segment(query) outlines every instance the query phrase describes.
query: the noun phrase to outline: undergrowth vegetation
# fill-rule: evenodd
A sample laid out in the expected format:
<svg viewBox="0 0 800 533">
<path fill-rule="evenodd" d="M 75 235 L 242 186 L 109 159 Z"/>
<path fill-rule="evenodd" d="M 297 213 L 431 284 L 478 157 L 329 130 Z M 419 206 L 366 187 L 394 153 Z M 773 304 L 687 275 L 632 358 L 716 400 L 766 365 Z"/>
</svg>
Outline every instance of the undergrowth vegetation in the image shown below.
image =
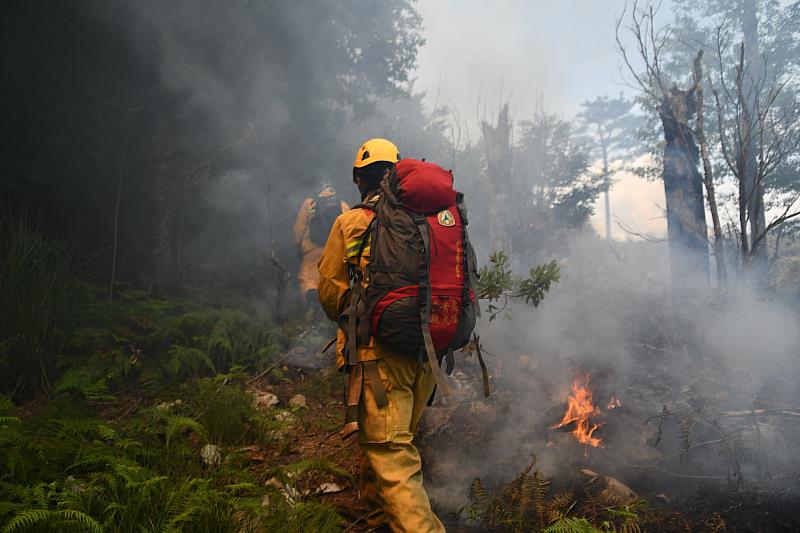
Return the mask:
<svg viewBox="0 0 800 533">
<path fill-rule="evenodd" d="M 643 530 L 641 513 L 647 509 L 645 502 L 637 501 L 624 505 L 611 505 L 586 492 L 566 491 L 551 494 L 550 481 L 536 468 L 535 460 L 527 466 L 509 483 L 489 490 L 478 477 L 473 481 L 470 492 L 471 504 L 464 509 L 469 520 L 480 523 L 485 530 L 503 532 L 580 533 L 639 533 Z"/>
<path fill-rule="evenodd" d="M 267 450 L 281 448 L 281 440 L 289 438 L 294 418 L 292 411 L 257 410 L 246 386 L 247 375 L 235 372 L 195 378 L 171 386 L 171 374 L 156 394 L 143 397 L 133 396 L 134 372 L 109 377 L 108 368 L 87 367 L 81 380 L 68 372 L 47 400 L 18 407 L 6 395 L 0 397 L 0 531 L 217 531 L 307 531 L 306 526 L 314 523 L 314 531 L 338 531 L 343 521 L 336 509 L 307 497 L 311 492 L 300 486 L 310 473 L 349 476 L 321 459 L 285 465 L 266 473 L 276 481 L 267 484 L 252 472 L 249 452 L 254 445 Z"/>
<path fill-rule="evenodd" d="M 0 447 L 5 451 L 0 467 L 0 522 L 3 532 L 22 531 L 262 531 L 269 522 L 271 531 L 299 531 L 309 515 L 333 532 L 343 520 L 333 509 L 318 503 L 302 501 L 298 493 L 261 484 L 246 467 L 248 460 L 236 445 L 270 438 L 276 422 L 266 414 L 255 411 L 241 381 L 229 376 L 203 379 L 179 389 L 185 399 L 142 408 L 134 416 L 116 420 L 101 419 L 90 405 L 62 396 L 45 406 L 40 413 L 26 416 L 5 397 L 0 398 Z M 326 463 L 289 465 L 280 471 L 298 473 L 326 468 Z M 217 407 L 224 402 L 230 408 L 224 412 Z M 271 505 L 264 506 L 266 496 Z"/>
<path fill-rule="evenodd" d="M 257 410 L 246 384 L 250 376 L 272 366 L 274 379 L 281 379 L 279 355 L 287 350 L 294 323 L 279 326 L 244 307 L 201 308 L 189 301 L 155 299 L 133 291 L 118 293 L 111 303 L 104 289 L 79 280 L 72 252 L 50 241 L 23 216 L 16 220 L 7 215 L 0 223 L 0 364 L 0 532 L 25 531 L 190 531 L 194 532 L 305 531 L 308 523 L 317 531 L 338 531 L 343 521 L 336 509 L 310 498 L 295 485 L 311 472 L 344 474 L 324 461 L 287 465 L 269 474 L 282 481 L 271 485 L 254 475 L 246 444 L 272 449 L 283 446 L 294 419 L 290 410 L 279 416 L 272 410 Z"/>
<path fill-rule="evenodd" d="M 29 397 L 50 387 L 60 357 L 88 304 L 85 291 L 74 275 L 75 255 L 71 249 L 46 238 L 43 231 L 23 214 L 16 216 L 8 209 L 0 219 L 0 320 L 0 391 L 14 397 Z"/>
</svg>

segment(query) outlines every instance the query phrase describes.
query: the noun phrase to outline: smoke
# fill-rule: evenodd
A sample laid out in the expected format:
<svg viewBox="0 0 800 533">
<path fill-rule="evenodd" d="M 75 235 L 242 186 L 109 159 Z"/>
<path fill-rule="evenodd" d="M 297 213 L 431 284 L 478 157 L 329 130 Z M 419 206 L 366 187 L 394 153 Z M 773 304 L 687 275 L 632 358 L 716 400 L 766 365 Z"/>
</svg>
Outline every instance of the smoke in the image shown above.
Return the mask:
<svg viewBox="0 0 800 533">
<path fill-rule="evenodd" d="M 651 500 L 660 492 L 672 496 L 693 490 L 698 478 L 724 488 L 750 482 L 775 489 L 798 488 L 796 480 L 785 474 L 800 467 L 794 452 L 794 430 L 777 419 L 762 416 L 757 431 L 750 417 L 719 413 L 748 413 L 755 409 L 795 408 L 800 400 L 797 352 L 800 316 L 796 308 L 778 297 L 743 289 L 718 293 L 698 286 L 687 299 L 674 298 L 669 281 L 669 252 L 667 244 L 642 241 L 606 242 L 590 231 L 573 233 L 561 252 L 562 278 L 537 310 L 513 304 L 508 318 L 478 325 L 494 379 L 494 395 L 486 401 L 480 397 L 475 360 L 460 359 L 456 377 L 464 393 L 449 405 L 437 404 L 423 429 L 428 489 L 441 511 L 456 512 L 469 502 L 469 485 L 476 476 L 491 484 L 507 482 L 535 457 L 538 466 L 561 487 L 575 480 L 580 467 L 615 476 Z M 590 373 L 594 400 L 602 414 L 594 419 L 602 425 L 595 435 L 603 439 L 602 448 L 581 447 L 567 432 L 551 428 L 562 418 L 570 388 L 577 369 Z M 605 408 L 612 395 L 622 400 L 622 408 L 611 411 Z M 671 414 L 662 421 L 656 417 L 666 408 Z M 447 431 L 458 434 L 448 441 Z M 446 420 L 445 429 L 434 427 Z"/>
<path fill-rule="evenodd" d="M 431 499 L 441 509 L 457 511 L 467 502 L 470 481 L 477 476 L 497 482 L 509 479 L 535 456 L 546 475 L 570 477 L 580 465 L 598 465 L 640 490 L 669 490 L 677 481 L 660 470 L 681 474 L 690 469 L 709 477 L 728 477 L 731 462 L 704 449 L 688 451 L 686 463 L 666 458 L 681 448 L 679 415 L 710 421 L 721 412 L 750 410 L 762 400 L 793 407 L 798 403 L 798 316 L 793 306 L 755 292 L 711 293 L 700 289 L 687 301 L 674 301 L 669 280 L 669 254 L 666 243 L 602 241 L 592 231 L 568 231 L 557 250 L 545 256 L 531 252 L 533 260 L 559 259 L 563 276 L 538 310 L 511 303 L 508 319 L 482 322 L 479 327 L 493 373 L 495 394 L 482 401 L 470 383 L 477 384 L 474 360 L 459 360 L 455 399 L 428 411 L 422 436 Z M 321 179 L 333 182 L 342 198 L 352 205 L 359 201 L 349 175 L 354 149 L 366 138 L 383 135 L 397 141 L 404 156 L 425 157 L 454 169 L 456 186 L 467 194 L 472 237 L 484 261 L 489 247 L 480 149 L 460 153 L 443 140 L 452 124 L 424 107 L 422 95 L 397 96 L 406 83 L 385 87 L 396 73 L 393 62 L 353 60 L 371 51 L 354 28 L 362 24 L 347 17 L 347 9 L 322 8 L 316 3 L 265 3 L 265 12 L 255 11 L 250 2 L 97 2 L 86 9 L 129 43 L 131 53 L 119 60 L 140 63 L 152 70 L 152 98 L 141 103 L 154 109 L 159 129 L 142 133 L 156 138 L 171 175 L 188 176 L 187 181 L 169 184 L 192 236 L 183 249 L 188 262 L 200 265 L 211 279 L 220 272 L 232 277 L 263 264 L 264 254 L 273 253 L 292 270 L 297 264 L 290 238 L 292 222 L 299 206 Z M 601 408 L 612 393 L 623 401 L 622 414 L 609 414 L 599 433 L 606 444 L 586 454 L 567 434 L 549 428 L 559 420 L 576 367 L 589 372 Z M 746 428 L 740 440 L 762 458 L 758 464 L 741 458 L 743 478 L 752 480 L 761 464 L 771 464 L 774 472 L 796 468 L 791 440 L 780 426 L 764 419 L 760 434 Z M 664 421 L 659 447 L 656 423 L 643 424 L 666 406 L 675 416 Z M 735 418 L 718 427 L 727 434 L 748 425 Z M 495 77 L 486 60 L 474 75 Z M 698 428 L 693 443 L 709 437 Z M 473 94 L 481 79 L 472 87 L 458 87 Z"/>
<path fill-rule="evenodd" d="M 291 239 L 291 228 L 300 205 L 322 180 L 332 182 L 341 198 L 351 205 L 360 201 L 350 173 L 354 151 L 366 138 L 388 135 L 403 145 L 403 154 L 436 158 L 438 130 L 432 129 L 420 95 L 411 96 L 408 78 L 420 42 L 415 11 L 406 0 L 377 2 L 366 12 L 338 4 L 193 0 L 173 2 L 128 2 L 115 0 L 82 5 L 84 15 L 107 29 L 118 41 L 117 56 L 147 75 L 149 86 L 138 94 L 140 108 L 152 117 L 151 129 L 133 132 L 130 136 L 153 155 L 153 185 L 170 213 L 170 239 L 158 238 L 161 242 L 180 242 L 179 254 L 187 265 L 200 267 L 211 279 L 235 279 L 266 268 L 264 258 L 271 255 L 294 274 L 299 261 Z M 164 227 L 161 212 L 154 208 L 155 230 Z"/>
</svg>

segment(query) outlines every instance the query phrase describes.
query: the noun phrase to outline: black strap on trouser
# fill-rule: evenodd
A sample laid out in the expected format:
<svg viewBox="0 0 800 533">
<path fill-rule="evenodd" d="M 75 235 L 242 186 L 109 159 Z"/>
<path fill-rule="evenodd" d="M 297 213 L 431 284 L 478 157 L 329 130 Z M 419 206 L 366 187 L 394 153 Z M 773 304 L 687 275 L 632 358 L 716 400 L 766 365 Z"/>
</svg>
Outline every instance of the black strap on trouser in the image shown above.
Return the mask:
<svg viewBox="0 0 800 533">
<path fill-rule="evenodd" d="M 362 397 L 365 373 L 370 385 L 377 407 L 382 408 L 388 406 L 388 398 L 387 391 L 380 376 L 377 361 L 373 360 L 351 365 L 346 411 L 345 424 L 341 432 L 342 437 L 347 437 L 358 430 L 358 408 L 361 402 Z"/>
<path fill-rule="evenodd" d="M 423 216 L 415 217 L 415 222 L 422 239 L 425 251 L 425 255 L 424 268 L 421 268 L 419 284 L 419 293 L 421 325 L 424 346 L 436 384 L 442 396 L 449 396 L 449 390 L 439 364 L 435 349 L 433 344 L 429 326 L 431 307 L 431 287 L 429 281 L 430 251 L 430 245 L 427 222 Z"/>
</svg>

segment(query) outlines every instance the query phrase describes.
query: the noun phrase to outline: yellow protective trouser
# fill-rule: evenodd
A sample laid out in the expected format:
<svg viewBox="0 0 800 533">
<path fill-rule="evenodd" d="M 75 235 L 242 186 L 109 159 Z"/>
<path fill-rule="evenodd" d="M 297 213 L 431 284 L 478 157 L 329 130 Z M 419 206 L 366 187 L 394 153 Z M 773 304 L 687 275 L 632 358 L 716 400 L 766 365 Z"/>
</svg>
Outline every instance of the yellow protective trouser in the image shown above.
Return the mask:
<svg viewBox="0 0 800 533">
<path fill-rule="evenodd" d="M 422 413 L 434 389 L 435 381 L 428 363 L 421 364 L 411 358 L 401 355 L 387 354 L 383 359 L 378 360 L 378 369 L 387 392 L 388 406 L 381 408 L 377 407 L 368 375 L 364 375 L 364 387 L 358 411 L 359 439 L 362 450 L 362 462 L 360 486 L 361 494 L 372 510 L 367 523 L 374 526 L 386 524 L 395 532 L 429 533 L 445 531 L 441 522 L 432 511 L 428 497 L 423 486 L 422 465 L 419 453 L 412 441 Z"/>
</svg>

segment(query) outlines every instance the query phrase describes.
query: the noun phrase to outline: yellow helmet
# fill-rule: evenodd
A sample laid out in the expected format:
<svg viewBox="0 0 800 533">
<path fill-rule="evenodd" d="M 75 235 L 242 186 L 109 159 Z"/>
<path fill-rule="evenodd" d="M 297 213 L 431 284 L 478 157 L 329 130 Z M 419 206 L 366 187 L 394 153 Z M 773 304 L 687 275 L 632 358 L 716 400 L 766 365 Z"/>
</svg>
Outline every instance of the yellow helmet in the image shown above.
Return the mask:
<svg viewBox="0 0 800 533">
<path fill-rule="evenodd" d="M 399 151 L 396 145 L 385 139 L 379 138 L 375 138 L 367 141 L 358 149 L 353 166 L 356 168 L 362 168 L 370 164 L 381 161 L 392 163 L 397 163 L 400 158 Z"/>
</svg>

